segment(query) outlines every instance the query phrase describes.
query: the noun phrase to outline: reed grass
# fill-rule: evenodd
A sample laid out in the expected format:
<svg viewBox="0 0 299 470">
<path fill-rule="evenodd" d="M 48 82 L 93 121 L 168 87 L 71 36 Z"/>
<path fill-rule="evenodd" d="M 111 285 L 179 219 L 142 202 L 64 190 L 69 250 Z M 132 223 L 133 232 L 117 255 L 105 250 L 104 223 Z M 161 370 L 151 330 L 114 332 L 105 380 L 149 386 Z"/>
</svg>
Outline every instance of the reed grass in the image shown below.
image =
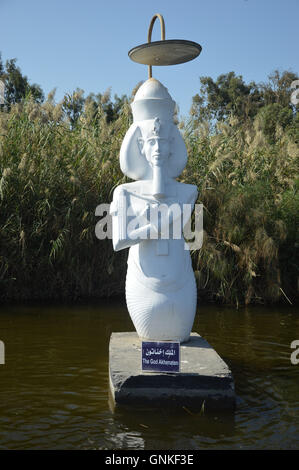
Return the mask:
<svg viewBox="0 0 299 470">
<path fill-rule="evenodd" d="M 270 143 L 262 131 L 259 117 L 242 127 L 233 118 L 227 123 L 218 123 L 216 134 L 211 135 L 208 124 L 194 126 L 191 120 L 184 130 L 189 153 L 189 163 L 183 175 L 184 180 L 197 184 L 199 188 L 199 200 L 204 206 L 204 242 L 201 250 L 193 253 L 193 262 L 198 275 L 199 287 L 203 296 L 211 299 L 233 304 L 266 303 L 278 301 L 287 297 L 295 302 L 297 297 L 298 263 L 298 241 L 297 236 L 299 199 L 298 190 L 298 168 L 299 156 L 298 145 L 292 137 L 278 128 L 275 143 Z"/>
<path fill-rule="evenodd" d="M 50 99 L 41 106 L 28 100 L 21 104 L 13 106 L 10 113 L 0 113 L 1 122 L 0 159 L 1 163 L 0 196 L 1 211 L 0 216 L 0 286 L 2 299 L 75 299 L 82 296 L 111 295 L 121 291 L 120 285 L 125 273 L 125 254 L 116 257 L 112 250 L 111 241 L 107 240 L 99 242 L 95 237 L 95 209 L 98 204 L 110 201 L 113 188 L 122 181 L 123 177 L 118 167 L 118 151 L 131 117 L 125 107 L 120 119 L 108 126 L 104 115 L 99 107 L 95 118 L 87 106 L 76 127 L 72 129 L 63 116 L 60 105 L 56 105 Z"/>
<path fill-rule="evenodd" d="M 128 103 L 125 103 L 118 119 L 108 124 L 102 106 L 86 101 L 84 111 L 75 126 L 71 126 L 63 112 L 62 105 L 55 102 L 51 93 L 44 104 L 34 103 L 29 97 L 21 103 L 12 106 L 10 112 L 0 112 L 0 300 L 54 299 L 73 300 L 123 294 L 126 269 L 127 251 L 113 252 L 111 240 L 100 241 L 95 236 L 95 206 L 111 201 L 113 188 L 125 180 L 119 168 L 118 156 L 121 143 L 132 119 Z M 295 136 L 278 129 L 275 142 L 268 142 L 258 118 L 242 127 L 232 119 L 230 123 L 218 123 L 216 133 L 211 131 L 208 123 L 197 125 L 191 119 L 181 124 L 190 160 L 180 179 L 199 187 L 199 202 L 204 203 L 204 241 L 202 249 L 191 254 L 198 283 L 199 301 L 205 299 L 238 305 L 256 302 L 264 303 L 281 301 L 295 302 L 297 293 L 296 257 L 298 248 L 295 229 L 298 224 L 298 147 Z"/>
</svg>

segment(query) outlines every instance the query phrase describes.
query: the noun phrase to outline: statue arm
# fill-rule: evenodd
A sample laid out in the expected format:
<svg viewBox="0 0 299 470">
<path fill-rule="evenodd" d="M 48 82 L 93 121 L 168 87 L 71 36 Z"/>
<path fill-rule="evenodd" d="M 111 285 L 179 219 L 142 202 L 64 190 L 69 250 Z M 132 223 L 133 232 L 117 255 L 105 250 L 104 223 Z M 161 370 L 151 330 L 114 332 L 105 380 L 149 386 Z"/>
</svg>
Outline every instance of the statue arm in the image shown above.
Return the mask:
<svg viewBox="0 0 299 470">
<path fill-rule="evenodd" d="M 145 220 L 147 223 L 136 228 L 130 228 L 130 224 L 128 224 L 127 210 L 128 206 L 128 195 L 126 189 L 120 187 L 115 189 L 113 200 L 110 207 L 110 213 L 112 217 L 112 237 L 114 250 L 117 251 L 130 247 L 141 242 L 142 240 L 149 239 L 151 231 L 156 229 L 145 219 L 143 219 L 148 210 L 148 205 L 138 217 L 140 221 Z"/>
</svg>

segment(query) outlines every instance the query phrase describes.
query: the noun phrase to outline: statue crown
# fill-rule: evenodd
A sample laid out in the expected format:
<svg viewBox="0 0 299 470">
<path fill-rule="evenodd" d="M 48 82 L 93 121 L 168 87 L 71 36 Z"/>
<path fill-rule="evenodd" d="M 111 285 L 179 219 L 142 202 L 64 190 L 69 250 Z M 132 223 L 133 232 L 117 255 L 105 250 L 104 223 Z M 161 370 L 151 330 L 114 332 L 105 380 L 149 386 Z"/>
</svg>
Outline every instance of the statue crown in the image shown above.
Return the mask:
<svg viewBox="0 0 299 470">
<path fill-rule="evenodd" d="M 155 119 L 153 124 L 152 133 L 154 136 L 158 136 L 160 133 L 161 123 L 159 118 L 155 118 Z"/>
<path fill-rule="evenodd" d="M 160 118 L 156 117 L 152 122 L 150 125 L 145 125 L 147 121 L 142 122 L 144 123 L 140 123 L 140 128 L 142 135 L 143 140 L 148 140 L 154 138 L 154 137 L 159 138 L 169 138 L 170 133 L 171 131 L 171 127 L 169 123 L 167 122 L 161 122 Z"/>
</svg>

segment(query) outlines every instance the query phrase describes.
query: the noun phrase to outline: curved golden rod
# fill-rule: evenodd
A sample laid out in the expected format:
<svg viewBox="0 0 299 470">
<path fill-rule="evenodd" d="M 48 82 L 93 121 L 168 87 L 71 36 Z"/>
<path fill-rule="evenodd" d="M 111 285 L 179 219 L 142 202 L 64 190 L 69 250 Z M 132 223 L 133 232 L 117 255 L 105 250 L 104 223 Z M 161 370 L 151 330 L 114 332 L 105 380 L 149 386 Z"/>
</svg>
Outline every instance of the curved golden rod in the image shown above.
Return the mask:
<svg viewBox="0 0 299 470">
<path fill-rule="evenodd" d="M 152 42 L 151 41 L 151 37 L 154 24 L 157 18 L 158 18 L 160 22 L 161 32 L 161 40 L 165 40 L 165 24 L 163 16 L 161 14 L 157 13 L 158 14 L 155 14 L 151 20 L 148 32 L 148 43 Z M 152 78 L 152 67 L 150 64 L 148 67 L 148 72 L 149 78 Z"/>
</svg>

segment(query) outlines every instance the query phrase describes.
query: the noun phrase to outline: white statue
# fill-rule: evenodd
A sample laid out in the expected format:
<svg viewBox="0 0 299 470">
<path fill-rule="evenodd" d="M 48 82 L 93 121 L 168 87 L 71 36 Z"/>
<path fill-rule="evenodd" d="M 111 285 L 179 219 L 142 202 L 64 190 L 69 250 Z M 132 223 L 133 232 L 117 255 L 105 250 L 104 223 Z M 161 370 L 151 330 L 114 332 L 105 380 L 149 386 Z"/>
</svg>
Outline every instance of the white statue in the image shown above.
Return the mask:
<svg viewBox="0 0 299 470">
<path fill-rule="evenodd" d="M 186 249 L 182 231 L 174 236 L 175 213 L 168 208 L 175 206 L 182 209 L 183 204 L 191 204 L 193 209 L 198 194 L 196 186 L 177 182 L 175 178 L 179 176 L 187 163 L 187 152 L 182 136 L 173 122 L 173 116 L 175 104 L 165 87 L 157 79 L 149 78 L 139 89 L 131 106 L 134 120 L 123 141 L 120 153 L 120 164 L 123 173 L 136 182 L 119 185 L 114 192 L 110 212 L 112 216 L 113 246 L 115 251 L 130 247 L 126 283 L 126 300 L 128 310 L 139 337 L 143 340 L 163 341 L 168 340 L 184 342 L 188 341 L 194 320 L 197 296 L 196 285 L 191 263 L 190 251 Z M 169 218 L 160 216 L 164 207 Z M 139 224 L 135 224 L 138 215 Z M 178 219 L 182 212 L 178 211 Z M 169 237 L 165 236 L 169 229 Z"/>
</svg>

